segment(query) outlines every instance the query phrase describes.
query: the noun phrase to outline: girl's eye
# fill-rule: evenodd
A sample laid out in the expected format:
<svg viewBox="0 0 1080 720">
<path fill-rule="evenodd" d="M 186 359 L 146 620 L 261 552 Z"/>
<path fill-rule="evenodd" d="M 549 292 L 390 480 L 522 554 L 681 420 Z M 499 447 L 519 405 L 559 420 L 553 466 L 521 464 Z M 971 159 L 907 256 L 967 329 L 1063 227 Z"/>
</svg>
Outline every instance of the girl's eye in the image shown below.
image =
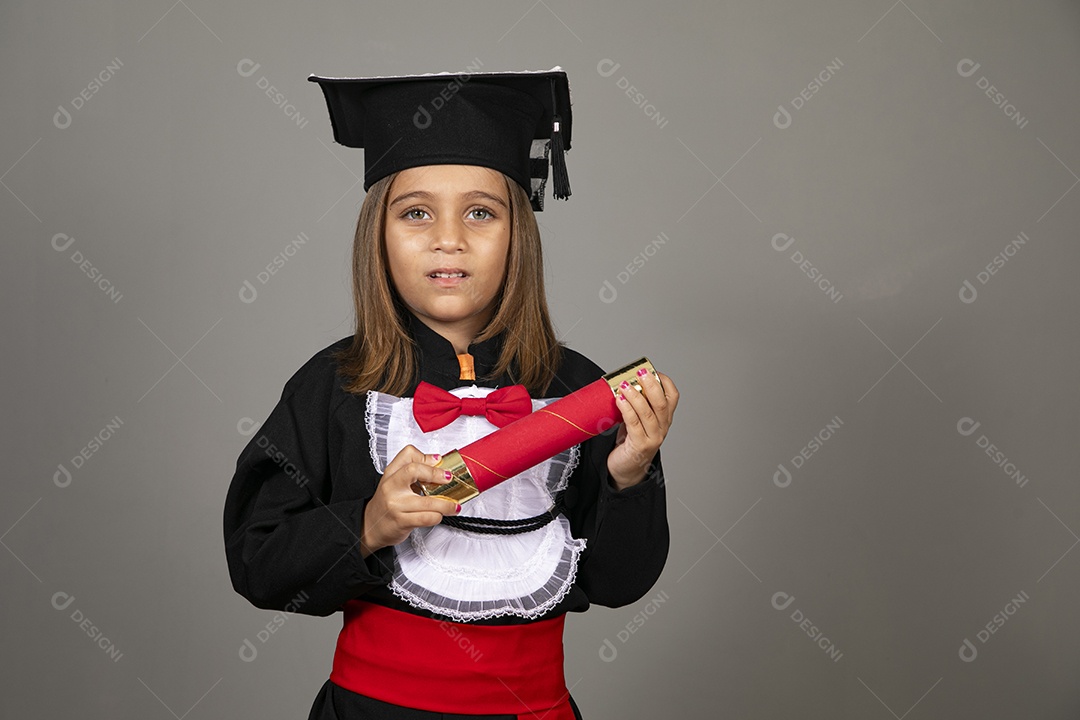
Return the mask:
<svg viewBox="0 0 1080 720">
<path fill-rule="evenodd" d="M 477 220 L 487 220 L 492 218 L 493 214 L 488 210 L 484 208 L 476 208 L 470 211 L 470 218 Z"/>
<path fill-rule="evenodd" d="M 411 208 L 403 213 L 402 217 L 409 220 L 423 220 L 427 214 L 427 212 L 420 208 Z"/>
</svg>

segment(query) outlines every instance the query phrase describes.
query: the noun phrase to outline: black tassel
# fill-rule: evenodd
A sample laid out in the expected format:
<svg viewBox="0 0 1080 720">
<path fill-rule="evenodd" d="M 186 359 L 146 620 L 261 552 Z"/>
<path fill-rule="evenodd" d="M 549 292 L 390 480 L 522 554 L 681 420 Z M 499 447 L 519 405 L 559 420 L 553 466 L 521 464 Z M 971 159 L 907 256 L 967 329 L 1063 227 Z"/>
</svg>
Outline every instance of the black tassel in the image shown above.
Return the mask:
<svg viewBox="0 0 1080 720">
<path fill-rule="evenodd" d="M 560 124 L 560 115 L 553 115 L 553 129 L 551 137 L 551 156 L 553 187 L 553 196 L 558 199 L 567 199 L 571 194 L 564 155 L 565 151 Z"/>
</svg>

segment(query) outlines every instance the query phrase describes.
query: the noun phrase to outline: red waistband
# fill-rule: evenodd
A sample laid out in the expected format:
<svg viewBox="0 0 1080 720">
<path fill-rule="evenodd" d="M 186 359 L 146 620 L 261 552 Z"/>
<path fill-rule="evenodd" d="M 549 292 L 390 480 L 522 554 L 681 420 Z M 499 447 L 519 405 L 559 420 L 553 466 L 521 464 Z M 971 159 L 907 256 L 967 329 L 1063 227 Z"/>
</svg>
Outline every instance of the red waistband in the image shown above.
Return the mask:
<svg viewBox="0 0 1080 720">
<path fill-rule="evenodd" d="M 466 714 L 504 714 L 543 717 L 547 720 L 574 720 L 564 679 L 562 638 L 565 616 L 519 625 L 477 625 L 430 619 L 360 600 L 350 600 L 344 607 L 344 624 L 337 643 L 330 680 L 341 687 L 386 702 L 427 711 Z"/>
</svg>

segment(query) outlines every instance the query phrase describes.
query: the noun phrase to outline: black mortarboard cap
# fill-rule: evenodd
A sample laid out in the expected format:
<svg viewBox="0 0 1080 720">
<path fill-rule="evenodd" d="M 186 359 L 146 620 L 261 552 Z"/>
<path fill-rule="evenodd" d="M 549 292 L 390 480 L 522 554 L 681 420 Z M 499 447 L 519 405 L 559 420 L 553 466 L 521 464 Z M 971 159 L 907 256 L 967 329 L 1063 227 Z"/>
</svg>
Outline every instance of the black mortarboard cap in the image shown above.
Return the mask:
<svg viewBox="0 0 1080 720">
<path fill-rule="evenodd" d="M 552 167 L 553 195 L 562 200 L 571 195 L 563 153 L 571 147 L 571 104 L 567 74 L 557 67 L 545 72 L 439 73 L 408 76 L 356 78 L 331 78 L 312 75 L 307 80 L 320 84 L 327 103 L 335 141 L 342 145 L 365 149 L 364 189 L 391 173 L 417 166 L 444 164 L 468 164 L 489 167 L 507 174 L 527 191 L 534 211 L 542 210 L 549 163 Z"/>
</svg>

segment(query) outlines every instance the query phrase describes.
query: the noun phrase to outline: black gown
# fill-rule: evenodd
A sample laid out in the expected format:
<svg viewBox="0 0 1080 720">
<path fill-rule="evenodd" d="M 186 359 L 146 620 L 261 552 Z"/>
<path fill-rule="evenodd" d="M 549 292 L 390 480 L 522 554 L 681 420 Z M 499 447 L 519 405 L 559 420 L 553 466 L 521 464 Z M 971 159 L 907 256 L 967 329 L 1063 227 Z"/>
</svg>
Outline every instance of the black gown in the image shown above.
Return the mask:
<svg viewBox="0 0 1080 720">
<path fill-rule="evenodd" d="M 228 566 L 234 589 L 258 608 L 326 617 L 340 610 L 346 601 L 356 598 L 429 618 L 447 618 L 411 606 L 393 594 L 388 586 L 394 566 L 394 549 L 387 546 L 362 559 L 359 544 L 364 509 L 380 478 L 371 460 L 365 417 L 365 396 L 345 392 L 330 352 L 350 345 L 349 336 L 316 353 L 287 381 L 280 400 L 241 453 L 224 505 L 224 536 Z M 477 624 L 516 624 L 555 617 L 563 613 L 585 611 L 591 603 L 614 608 L 636 602 L 652 588 L 666 563 L 669 541 L 663 473 L 659 450 L 642 483 L 618 492 L 609 485 L 606 459 L 615 445 L 616 427 L 581 444 L 579 462 L 570 475 L 563 504 L 573 537 L 586 539 L 574 583 L 562 600 L 541 617 L 528 619 L 512 615 L 475 620 Z M 489 383 L 482 380 L 498 359 L 502 335 L 468 347 L 474 358 L 476 381 L 459 379 L 460 367 L 453 344 L 407 312 L 408 328 L 419 346 L 420 379 L 446 390 L 473 384 L 500 388 L 515 383 L 508 375 Z M 309 720 L 343 720 L 350 718 L 436 720 L 441 714 L 403 708 L 356 694 L 327 680 L 316 697 Z M 576 351 L 564 347 L 563 361 L 546 396 L 559 398 L 600 378 L 605 371 Z M 454 715 L 457 719 L 509 717 Z M 402 397 L 412 397 L 415 384 Z"/>
</svg>

